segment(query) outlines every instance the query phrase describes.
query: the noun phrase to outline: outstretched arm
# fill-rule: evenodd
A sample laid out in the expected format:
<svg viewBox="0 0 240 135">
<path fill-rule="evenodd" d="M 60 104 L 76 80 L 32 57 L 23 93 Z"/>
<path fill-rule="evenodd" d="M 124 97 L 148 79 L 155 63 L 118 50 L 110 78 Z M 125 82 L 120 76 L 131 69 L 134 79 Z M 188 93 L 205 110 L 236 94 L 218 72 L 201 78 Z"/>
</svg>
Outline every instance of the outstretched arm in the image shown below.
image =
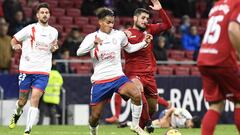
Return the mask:
<svg viewBox="0 0 240 135">
<path fill-rule="evenodd" d="M 151 0 L 151 1 L 153 5 L 154 6 L 150 5 L 149 6 L 150 8 L 154 10 L 158 10 L 162 9 L 162 7 L 159 1 L 160 0 Z"/>
<path fill-rule="evenodd" d="M 157 0 L 151 0 L 151 1 L 153 4 L 153 6 L 150 5 L 149 7 L 154 10 L 158 10 L 159 11 L 159 15 L 161 16 L 159 16 L 162 20 L 162 22 L 157 24 L 150 24 L 151 28 L 150 26 L 150 33 L 155 34 L 155 33 L 159 33 L 163 31 L 171 28 L 172 26 L 172 21 L 171 23 L 170 19 L 162 7 L 159 1 Z"/>
<path fill-rule="evenodd" d="M 142 42 L 135 44 L 128 43 L 124 48 L 125 51 L 129 53 L 132 53 L 137 51 L 148 46 L 148 44 L 152 41 L 153 37 L 152 35 L 148 34 L 147 34 Z"/>
</svg>

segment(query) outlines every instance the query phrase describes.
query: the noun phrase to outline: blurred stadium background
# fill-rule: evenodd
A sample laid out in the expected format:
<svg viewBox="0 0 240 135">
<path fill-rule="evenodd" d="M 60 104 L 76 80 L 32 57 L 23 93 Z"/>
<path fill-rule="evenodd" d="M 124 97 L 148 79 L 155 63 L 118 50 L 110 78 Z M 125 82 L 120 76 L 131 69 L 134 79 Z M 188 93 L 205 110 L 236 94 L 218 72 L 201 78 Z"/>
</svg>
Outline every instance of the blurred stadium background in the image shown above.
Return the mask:
<svg viewBox="0 0 240 135">
<path fill-rule="evenodd" d="M 35 22 L 35 11 L 34 9 L 39 2 L 45 2 L 49 3 L 51 10 L 51 16 L 49 24 L 58 29 L 59 33 L 59 41 L 60 49 L 53 55 L 56 60 L 58 69 L 62 74 L 64 78 L 64 83 L 61 95 L 61 102 L 58 107 L 60 124 L 75 125 L 88 125 L 89 108 L 88 104 L 91 85 L 90 82 L 90 77 L 92 73 L 92 65 L 89 56 L 77 57 L 75 53 L 79 45 L 86 34 L 93 32 L 98 29 L 97 19 L 94 15 L 94 11 L 98 8 L 104 6 L 111 7 L 117 14 L 115 25 L 116 29 L 124 29 L 131 26 L 133 12 L 136 8 L 141 7 L 148 8 L 148 4 L 149 0 L 0 0 L 0 16 L 4 17 L 8 23 L 8 36 L 11 36 L 29 23 Z M 186 34 L 182 27 L 191 25 L 195 26 L 197 33 L 194 35 L 202 38 L 206 28 L 207 15 L 213 3 L 212 0 L 160 0 L 161 4 L 171 19 L 174 26 L 171 30 L 162 33 L 154 37 L 154 52 L 156 56 L 158 66 L 156 72 L 156 77 L 159 93 L 158 94 L 171 101 L 175 107 L 181 107 L 186 108 L 194 115 L 199 115 L 201 118 L 209 105 L 203 99 L 202 87 L 200 75 L 196 65 L 196 61 L 198 48 L 190 49 L 185 47 L 184 42 L 182 37 Z M 7 125 L 13 109 L 18 96 L 18 85 L 17 77 L 19 61 L 21 52 L 9 52 L 8 57 L 1 55 L 6 50 L 0 46 L 0 63 L 7 60 L 7 64 L 0 64 L 0 125 Z M 224 113 L 221 119 L 220 123 L 225 124 L 233 123 L 232 115 L 233 107 L 233 103 L 227 102 Z M 120 121 L 125 121 L 129 119 L 130 111 L 128 103 L 122 102 L 122 113 L 120 117 Z M 100 122 L 105 124 L 104 118 L 111 116 L 114 112 L 113 101 L 106 108 Z M 154 23 L 161 22 L 157 12 L 151 11 L 152 17 L 150 21 Z M 19 124 L 23 126 L 26 116 L 26 114 L 20 119 Z M 164 45 L 160 49 L 158 46 L 161 38 Z M 49 124 L 47 115 L 44 120 L 45 125 Z M 0 130 L 7 133 L 6 129 L 0 128 Z M 160 105 L 159 112 L 163 109 Z M 6 24 L 0 24 L 1 27 Z M 29 108 L 26 105 L 25 109 Z"/>
</svg>

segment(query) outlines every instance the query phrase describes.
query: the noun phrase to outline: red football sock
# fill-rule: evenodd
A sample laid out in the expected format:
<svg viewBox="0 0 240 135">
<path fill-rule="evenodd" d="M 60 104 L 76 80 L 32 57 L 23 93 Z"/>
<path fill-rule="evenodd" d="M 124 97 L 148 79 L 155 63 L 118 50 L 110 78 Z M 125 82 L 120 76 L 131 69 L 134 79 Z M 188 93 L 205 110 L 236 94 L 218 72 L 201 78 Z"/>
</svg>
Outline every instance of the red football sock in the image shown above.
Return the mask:
<svg viewBox="0 0 240 135">
<path fill-rule="evenodd" d="M 143 105 L 142 112 L 140 119 L 139 125 L 143 130 L 144 128 L 145 127 L 147 122 L 150 120 L 151 120 L 149 114 L 149 109 L 147 101 L 145 96 L 144 95 L 143 91 L 141 94 L 142 94 L 142 101 Z"/>
<path fill-rule="evenodd" d="M 115 115 L 118 119 L 121 112 L 121 100 L 122 100 L 120 95 L 119 94 L 115 94 Z"/>
<path fill-rule="evenodd" d="M 235 108 L 234 113 L 234 118 L 235 124 L 237 128 L 239 133 L 240 133 L 240 108 Z"/>
<path fill-rule="evenodd" d="M 166 100 L 159 96 L 158 95 L 158 99 L 156 100 L 158 100 L 158 104 L 159 104 L 167 108 L 169 105 L 169 104 Z"/>
<path fill-rule="evenodd" d="M 220 113 L 219 113 L 216 111 L 212 110 L 208 110 L 204 116 L 203 120 L 202 120 L 201 135 L 213 135 L 215 127 L 216 127 L 216 123 L 217 124 L 220 117 Z"/>
</svg>

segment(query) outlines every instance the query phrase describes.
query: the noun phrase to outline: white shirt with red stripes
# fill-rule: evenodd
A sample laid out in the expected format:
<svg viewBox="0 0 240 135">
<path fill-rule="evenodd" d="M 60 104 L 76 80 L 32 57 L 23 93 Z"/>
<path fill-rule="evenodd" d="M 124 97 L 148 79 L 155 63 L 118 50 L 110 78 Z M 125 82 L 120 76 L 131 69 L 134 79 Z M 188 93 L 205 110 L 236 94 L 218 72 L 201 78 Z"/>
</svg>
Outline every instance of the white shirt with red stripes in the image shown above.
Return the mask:
<svg viewBox="0 0 240 135">
<path fill-rule="evenodd" d="M 49 74 L 52 64 L 52 54 L 50 50 L 53 43 L 57 41 L 58 35 L 58 31 L 53 27 L 48 25 L 44 26 L 38 23 L 28 25 L 14 35 L 15 39 L 22 44 L 22 53 L 20 61 L 19 69 L 21 73 L 34 74 Z"/>
<path fill-rule="evenodd" d="M 77 50 L 77 55 L 81 55 L 86 53 L 90 51 L 90 54 L 93 61 L 94 73 L 91 78 L 92 83 L 93 82 L 107 82 L 107 80 L 111 81 L 115 78 L 117 78 L 124 75 L 123 70 L 122 72 L 121 55 L 121 48 L 125 47 L 124 48 L 124 49 L 130 51 L 128 52 L 133 52 L 138 50 L 142 48 L 146 45 L 146 42 L 144 41 L 132 46 L 132 47 L 129 45 L 128 40 L 124 32 L 117 30 L 113 29 L 109 34 L 102 32 L 99 30 L 93 33 L 88 34 L 83 41 L 79 47 L 78 52 Z M 102 40 L 102 44 L 100 44 L 96 46 L 94 46 L 94 42 L 96 37 L 100 38 Z"/>
</svg>

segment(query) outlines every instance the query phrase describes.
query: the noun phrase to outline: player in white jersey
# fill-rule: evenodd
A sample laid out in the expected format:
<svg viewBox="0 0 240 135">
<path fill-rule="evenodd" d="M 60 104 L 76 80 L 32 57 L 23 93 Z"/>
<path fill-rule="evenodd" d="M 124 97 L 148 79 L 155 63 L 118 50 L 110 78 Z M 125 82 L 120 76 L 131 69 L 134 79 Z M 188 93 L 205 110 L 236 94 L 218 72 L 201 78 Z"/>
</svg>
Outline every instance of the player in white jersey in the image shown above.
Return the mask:
<svg viewBox="0 0 240 135">
<path fill-rule="evenodd" d="M 137 44 L 133 45 L 129 45 L 127 38 L 124 32 L 113 29 L 114 23 L 114 13 L 111 9 L 105 8 L 100 8 L 97 12 L 97 16 L 99 20 L 100 29 L 93 33 L 87 35 L 81 44 L 77 52 L 78 57 L 79 56 L 89 52 L 93 61 L 94 69 L 94 73 L 91 78 L 92 83 L 93 83 L 91 91 L 91 115 L 89 120 L 90 130 L 90 135 L 97 135 L 98 133 L 97 129 L 98 125 L 98 121 L 105 104 L 110 100 L 114 92 L 119 93 L 126 100 L 130 98 L 132 102 L 132 119 L 133 123 L 131 129 L 136 132 L 140 135 L 149 135 L 144 130 L 139 127 L 139 120 L 141 113 L 142 108 L 141 97 L 141 92 L 137 88 L 124 74 L 122 69 L 121 60 L 121 49 L 123 48 L 129 52 L 133 52 L 138 50 L 146 46 L 152 39 L 152 35 L 147 35 L 143 41 Z"/>
<path fill-rule="evenodd" d="M 20 90 L 19 99 L 16 104 L 16 108 L 14 112 L 13 116 L 10 122 L 9 128 L 14 128 L 19 118 L 23 112 L 23 108 L 27 101 L 30 90 L 31 94 L 30 102 L 31 106 L 28 111 L 28 115 L 27 120 L 26 127 L 24 135 L 30 135 L 31 130 L 36 118 L 38 114 L 38 107 L 39 101 L 44 92 L 45 89 L 48 82 L 49 75 L 48 75 L 51 69 L 52 63 L 52 52 L 56 51 L 58 48 L 57 42 L 58 32 L 56 29 L 48 25 L 48 21 L 50 17 L 49 7 L 47 3 L 42 3 L 37 7 L 37 11 L 36 15 L 38 19 L 38 22 L 27 26 L 14 35 L 14 37 L 11 41 L 11 43 L 13 50 L 22 50 L 22 55 L 21 55 L 19 71 L 20 72 L 19 79 L 19 88 Z"/>
<path fill-rule="evenodd" d="M 180 108 L 175 108 L 171 107 L 173 108 L 163 110 L 160 114 L 158 119 L 153 121 L 153 125 L 156 127 L 167 128 L 171 127 L 176 128 L 199 128 L 200 126 L 200 118 L 197 116 L 192 117 L 192 116 L 186 109 Z"/>
</svg>

